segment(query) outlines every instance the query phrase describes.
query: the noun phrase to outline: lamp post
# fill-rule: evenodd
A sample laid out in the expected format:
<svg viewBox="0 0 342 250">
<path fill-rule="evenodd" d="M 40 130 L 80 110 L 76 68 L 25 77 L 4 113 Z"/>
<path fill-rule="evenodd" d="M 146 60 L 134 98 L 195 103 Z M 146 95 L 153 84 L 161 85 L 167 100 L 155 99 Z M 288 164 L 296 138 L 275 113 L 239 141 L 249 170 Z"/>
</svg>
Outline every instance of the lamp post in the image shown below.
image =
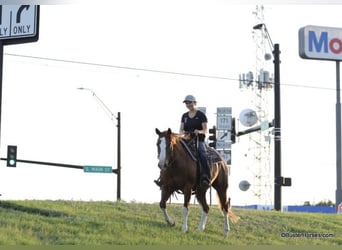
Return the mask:
<svg viewBox="0 0 342 250">
<path fill-rule="evenodd" d="M 121 200 L 121 115 L 119 111 L 116 118 L 117 122 L 116 127 L 117 125 L 117 168 L 113 169 L 113 173 L 117 174 L 117 201 Z M 110 117 L 110 118 L 114 124 L 115 115 L 112 112 L 105 104 L 96 94 L 92 89 L 80 87 L 78 90 L 83 90 L 90 91 L 92 94 L 104 109 L 104 110 Z"/>
<path fill-rule="evenodd" d="M 257 30 L 261 30 L 263 28 L 267 36 L 268 43 L 273 51 L 274 61 L 273 60 L 274 66 L 274 144 L 274 204 L 274 210 L 280 211 L 282 206 L 281 205 L 281 187 L 283 183 L 283 179 L 281 176 L 281 121 L 280 98 L 280 55 L 279 44 L 273 44 L 273 43 L 267 29 L 265 23 L 254 25 L 253 29 Z"/>
</svg>

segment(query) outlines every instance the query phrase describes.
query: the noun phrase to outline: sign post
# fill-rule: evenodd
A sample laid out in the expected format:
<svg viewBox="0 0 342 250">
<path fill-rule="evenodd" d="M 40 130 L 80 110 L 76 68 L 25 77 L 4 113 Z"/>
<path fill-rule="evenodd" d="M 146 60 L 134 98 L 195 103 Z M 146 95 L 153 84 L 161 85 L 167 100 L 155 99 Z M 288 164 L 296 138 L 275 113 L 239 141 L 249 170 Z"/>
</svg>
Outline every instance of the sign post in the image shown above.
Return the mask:
<svg viewBox="0 0 342 250">
<path fill-rule="evenodd" d="M 217 124 L 216 122 L 217 130 L 217 136 L 216 147 L 225 160 L 230 166 L 231 163 L 231 145 L 232 143 L 231 139 L 232 119 L 232 108 L 230 107 L 218 107 L 217 110 Z"/>
<path fill-rule="evenodd" d="M 342 201 L 342 157 L 341 152 L 342 148 L 341 141 L 341 114 L 340 91 L 340 62 L 342 59 L 342 29 L 338 28 L 315 26 L 310 25 L 301 28 L 299 31 L 299 54 L 301 58 L 306 59 L 329 60 L 336 62 L 336 184 L 335 201 L 336 213 L 337 211 L 337 207 Z"/>
<path fill-rule="evenodd" d="M 1 135 L 1 121 L 2 99 L 2 91 L 3 69 L 3 49 L 4 45 L 17 44 L 21 43 L 36 42 L 39 36 L 39 5 L 0 5 L 0 137 Z M 1 136 L 0 141 L 1 143 Z"/>
</svg>

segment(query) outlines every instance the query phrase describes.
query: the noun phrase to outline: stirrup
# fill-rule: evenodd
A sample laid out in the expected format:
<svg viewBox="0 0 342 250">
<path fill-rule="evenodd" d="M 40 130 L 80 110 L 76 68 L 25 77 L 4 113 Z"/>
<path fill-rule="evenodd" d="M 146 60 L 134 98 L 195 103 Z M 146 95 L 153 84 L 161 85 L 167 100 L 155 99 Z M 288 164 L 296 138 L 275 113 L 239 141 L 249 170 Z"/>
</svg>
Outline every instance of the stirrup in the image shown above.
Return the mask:
<svg viewBox="0 0 342 250">
<path fill-rule="evenodd" d="M 202 189 L 208 189 L 210 187 L 210 183 L 205 177 L 203 180 L 202 178 L 200 185 Z"/>
<path fill-rule="evenodd" d="M 154 180 L 154 182 L 157 186 L 161 187 L 161 181 L 159 180 Z"/>
</svg>

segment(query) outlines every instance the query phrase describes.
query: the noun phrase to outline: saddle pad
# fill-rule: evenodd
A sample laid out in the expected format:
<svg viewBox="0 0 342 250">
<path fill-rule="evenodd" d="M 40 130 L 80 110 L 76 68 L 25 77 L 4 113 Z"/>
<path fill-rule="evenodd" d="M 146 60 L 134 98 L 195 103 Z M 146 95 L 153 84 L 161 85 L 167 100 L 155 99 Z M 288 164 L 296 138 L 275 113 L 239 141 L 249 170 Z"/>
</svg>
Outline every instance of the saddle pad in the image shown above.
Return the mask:
<svg viewBox="0 0 342 250">
<path fill-rule="evenodd" d="M 225 160 L 223 158 L 218 151 L 208 146 L 207 147 L 207 154 L 209 163 L 215 163 L 220 162 Z"/>
<path fill-rule="evenodd" d="M 206 145 L 206 146 L 208 161 L 209 164 L 224 161 L 223 157 L 222 157 L 218 151 Z M 197 154 L 194 149 L 189 146 L 185 140 L 181 139 L 180 141 L 183 146 L 195 162 L 196 160 L 197 162 Z"/>
</svg>

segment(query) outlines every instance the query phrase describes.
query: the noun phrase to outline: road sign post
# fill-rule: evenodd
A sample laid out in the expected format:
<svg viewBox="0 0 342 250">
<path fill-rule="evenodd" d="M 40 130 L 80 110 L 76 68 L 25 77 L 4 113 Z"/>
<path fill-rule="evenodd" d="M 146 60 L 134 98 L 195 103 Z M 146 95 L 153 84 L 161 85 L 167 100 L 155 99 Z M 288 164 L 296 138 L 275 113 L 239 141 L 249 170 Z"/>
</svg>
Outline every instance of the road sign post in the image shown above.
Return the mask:
<svg viewBox="0 0 342 250">
<path fill-rule="evenodd" d="M 336 62 L 336 99 L 335 112 L 336 122 L 335 126 L 336 130 L 336 182 L 335 201 L 336 213 L 337 211 L 337 207 L 342 201 L 342 140 L 341 129 L 342 123 L 341 119 L 342 113 L 341 107 L 340 70 L 340 61 L 342 61 L 342 51 L 341 40 L 342 28 L 326 27 L 309 25 L 301 28 L 299 31 L 299 54 L 301 58 L 305 59 L 328 60 Z"/>
<path fill-rule="evenodd" d="M 217 135 L 216 148 L 230 166 L 231 163 L 231 146 L 232 142 L 231 140 L 232 118 L 232 108 L 230 107 L 218 107 L 217 110 Z"/>
<path fill-rule="evenodd" d="M 1 121 L 2 99 L 2 90 L 3 68 L 3 49 L 4 45 L 17 44 L 21 43 L 36 42 L 39 36 L 39 5 L 0 5 L 0 136 L 1 134 Z M 1 142 L 1 136 L 0 139 Z"/>
</svg>

